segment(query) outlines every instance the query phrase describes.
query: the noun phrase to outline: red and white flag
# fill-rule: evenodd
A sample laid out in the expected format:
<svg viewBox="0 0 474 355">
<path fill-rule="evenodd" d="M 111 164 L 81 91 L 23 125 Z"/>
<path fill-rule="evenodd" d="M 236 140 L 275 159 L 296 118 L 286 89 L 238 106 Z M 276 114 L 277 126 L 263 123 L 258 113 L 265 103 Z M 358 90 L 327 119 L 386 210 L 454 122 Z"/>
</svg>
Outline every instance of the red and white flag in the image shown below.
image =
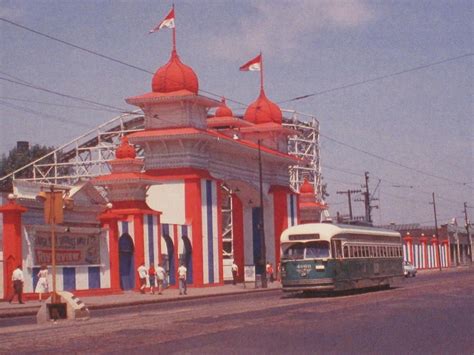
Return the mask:
<svg viewBox="0 0 474 355">
<path fill-rule="evenodd" d="M 159 24 L 149 31 L 149 33 L 152 33 L 157 31 L 165 27 L 168 28 L 175 28 L 175 18 L 174 7 L 173 7 L 163 21 L 162 20 Z"/>
<path fill-rule="evenodd" d="M 261 53 L 258 56 L 251 60 L 246 63 L 239 68 L 240 71 L 261 71 L 262 63 Z"/>
</svg>

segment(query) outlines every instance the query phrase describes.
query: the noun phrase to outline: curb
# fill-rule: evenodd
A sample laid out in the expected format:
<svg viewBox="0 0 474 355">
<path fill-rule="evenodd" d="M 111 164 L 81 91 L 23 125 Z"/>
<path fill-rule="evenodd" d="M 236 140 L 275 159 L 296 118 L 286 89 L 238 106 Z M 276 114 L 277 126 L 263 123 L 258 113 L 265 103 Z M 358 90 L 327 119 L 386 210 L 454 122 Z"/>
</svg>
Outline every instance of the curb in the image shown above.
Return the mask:
<svg viewBox="0 0 474 355">
<path fill-rule="evenodd" d="M 113 303 L 93 304 L 90 306 L 85 306 L 90 310 L 107 309 L 124 307 L 162 303 L 177 302 L 189 300 L 194 300 L 207 298 L 231 296 L 243 294 L 256 293 L 275 291 L 281 292 L 281 288 L 268 288 L 266 289 L 252 289 L 241 291 L 234 291 L 223 293 L 218 293 L 198 295 L 188 295 L 183 297 L 143 300 L 139 300 Z M 0 319 L 8 318 L 12 318 L 26 316 L 32 316 L 36 315 L 40 307 L 40 305 L 28 309 L 15 311 L 13 308 L 10 312 L 2 313 L 0 310 Z"/>
</svg>

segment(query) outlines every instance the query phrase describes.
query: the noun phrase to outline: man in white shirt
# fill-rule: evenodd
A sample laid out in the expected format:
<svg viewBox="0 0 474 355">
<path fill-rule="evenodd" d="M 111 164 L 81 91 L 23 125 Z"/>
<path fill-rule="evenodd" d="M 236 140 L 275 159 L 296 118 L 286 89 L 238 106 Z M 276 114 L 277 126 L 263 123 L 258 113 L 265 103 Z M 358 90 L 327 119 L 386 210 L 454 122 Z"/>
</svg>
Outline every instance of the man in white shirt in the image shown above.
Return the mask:
<svg viewBox="0 0 474 355">
<path fill-rule="evenodd" d="M 233 285 L 236 285 L 237 281 L 238 273 L 238 267 L 234 260 L 233 262 L 232 265 L 232 266 Z"/>
<path fill-rule="evenodd" d="M 186 276 L 187 278 L 187 269 L 182 262 L 181 264 L 177 271 L 178 272 L 179 288 L 179 295 L 182 295 L 184 290 L 184 295 L 188 294 L 187 293 Z"/>
<path fill-rule="evenodd" d="M 139 276 L 140 284 L 140 291 L 143 295 L 145 293 L 146 281 L 148 275 L 148 271 L 144 263 L 142 263 L 137 270 Z"/>
<path fill-rule="evenodd" d="M 9 303 L 11 303 L 16 294 L 17 296 L 18 294 L 18 300 L 20 304 L 23 304 L 22 297 L 23 290 L 24 278 L 21 265 L 18 265 L 16 269 L 13 272 L 12 276 L 13 288 L 14 292 L 10 300 L 9 299 Z"/>
<path fill-rule="evenodd" d="M 156 273 L 158 282 L 158 294 L 161 295 L 162 293 L 163 285 L 166 275 L 166 270 L 160 265 L 158 265 L 156 269 Z"/>
</svg>

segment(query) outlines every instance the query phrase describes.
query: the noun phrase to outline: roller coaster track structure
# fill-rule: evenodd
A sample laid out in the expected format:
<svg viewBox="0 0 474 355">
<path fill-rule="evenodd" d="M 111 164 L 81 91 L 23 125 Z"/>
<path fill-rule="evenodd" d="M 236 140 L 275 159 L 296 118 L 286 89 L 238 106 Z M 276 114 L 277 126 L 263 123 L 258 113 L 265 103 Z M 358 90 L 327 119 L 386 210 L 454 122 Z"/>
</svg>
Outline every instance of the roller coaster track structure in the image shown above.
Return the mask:
<svg viewBox="0 0 474 355">
<path fill-rule="evenodd" d="M 8 179 L 34 182 L 40 184 L 52 184 L 72 186 L 78 182 L 102 175 L 110 173 L 110 169 L 107 163 L 115 157 L 115 150 L 119 143 L 122 136 L 144 130 L 144 119 L 142 110 L 139 110 L 120 115 L 96 127 L 38 159 L 11 173 L 1 178 L 0 183 Z M 289 184 L 297 192 L 305 177 L 314 185 L 316 200 L 320 200 L 321 192 L 321 178 L 319 132 L 319 122 L 314 116 L 290 110 L 282 110 L 285 115 L 283 125 L 295 131 L 295 135 L 289 138 L 288 147 L 289 154 L 304 159 L 304 164 L 290 167 L 290 175 Z M 143 157 L 143 151 L 137 150 L 138 157 Z"/>
</svg>

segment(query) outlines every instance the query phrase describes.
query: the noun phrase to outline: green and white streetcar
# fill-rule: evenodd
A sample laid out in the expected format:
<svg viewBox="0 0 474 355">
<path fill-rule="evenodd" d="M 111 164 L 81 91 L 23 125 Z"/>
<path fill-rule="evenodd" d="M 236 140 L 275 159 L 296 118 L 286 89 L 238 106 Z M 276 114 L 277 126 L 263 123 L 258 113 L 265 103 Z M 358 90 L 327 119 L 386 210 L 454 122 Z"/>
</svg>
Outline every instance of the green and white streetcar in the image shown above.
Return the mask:
<svg viewBox="0 0 474 355">
<path fill-rule="evenodd" d="M 302 291 L 308 292 L 315 291 L 335 291 L 375 287 L 389 287 L 394 280 L 403 278 L 403 257 L 401 235 L 397 232 L 389 230 L 351 225 L 324 223 L 313 223 L 294 226 L 287 229 L 281 234 L 281 280 L 283 291 L 289 292 Z"/>
</svg>

